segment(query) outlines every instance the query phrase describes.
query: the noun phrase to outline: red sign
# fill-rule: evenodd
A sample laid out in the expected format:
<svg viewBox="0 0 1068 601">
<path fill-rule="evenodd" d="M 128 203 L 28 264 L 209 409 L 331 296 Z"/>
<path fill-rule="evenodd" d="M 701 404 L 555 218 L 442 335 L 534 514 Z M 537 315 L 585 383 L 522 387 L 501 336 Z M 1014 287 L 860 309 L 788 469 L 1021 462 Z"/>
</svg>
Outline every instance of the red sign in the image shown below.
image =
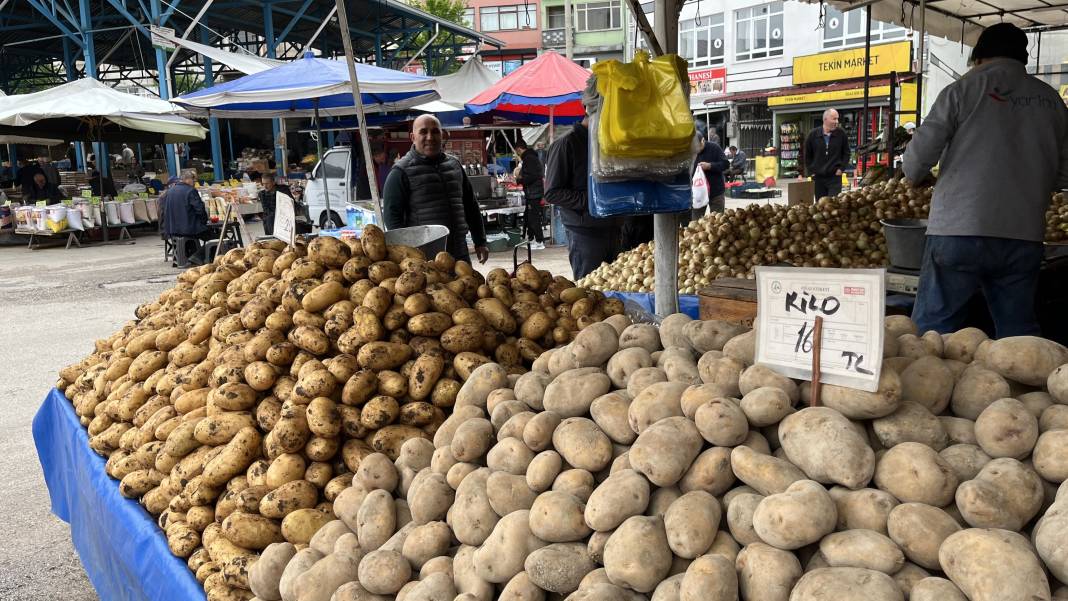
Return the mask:
<svg viewBox="0 0 1068 601">
<path fill-rule="evenodd" d="M 695 69 L 689 70 L 689 78 L 691 90 L 691 95 L 726 94 L 726 67 L 712 67 L 714 68 Z"/>
</svg>

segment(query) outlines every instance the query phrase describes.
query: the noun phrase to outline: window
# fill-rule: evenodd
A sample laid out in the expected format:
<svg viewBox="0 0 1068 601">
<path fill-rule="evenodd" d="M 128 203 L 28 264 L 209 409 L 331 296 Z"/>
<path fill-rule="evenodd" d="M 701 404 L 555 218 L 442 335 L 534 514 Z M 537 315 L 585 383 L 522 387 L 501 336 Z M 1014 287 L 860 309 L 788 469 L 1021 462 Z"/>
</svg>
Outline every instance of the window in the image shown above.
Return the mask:
<svg viewBox="0 0 1068 601">
<path fill-rule="evenodd" d="M 522 29 L 532 29 L 537 27 L 537 7 L 533 4 L 522 4 L 518 5 L 479 8 L 480 16 L 481 31 L 485 32 L 517 30 Z"/>
<path fill-rule="evenodd" d="M 578 4 L 575 8 L 577 21 L 576 30 L 580 32 L 584 32 L 617 29 L 621 28 L 621 0 L 607 0 L 603 1 Z"/>
<path fill-rule="evenodd" d="M 461 19 L 462 24 L 468 27 L 474 27 L 475 19 L 475 8 L 466 8 Z"/>
<path fill-rule="evenodd" d="M 689 61 L 690 67 L 703 67 L 724 64 L 724 14 L 718 14 L 680 21 L 679 42 L 679 52 L 681 56 Z"/>
<path fill-rule="evenodd" d="M 346 176 L 346 171 L 349 161 L 349 153 L 345 152 L 333 152 L 327 154 L 316 170 L 316 177 L 320 179 L 324 177 L 324 167 L 325 169 L 325 177 L 331 179 L 344 179 Z"/>
<path fill-rule="evenodd" d="M 854 10 L 844 13 L 828 5 L 826 9 L 823 31 L 823 47 L 827 49 L 857 46 L 865 44 L 865 32 L 866 8 Z M 905 28 L 892 24 L 872 20 L 871 39 L 873 43 L 906 38 L 907 32 Z"/>
<path fill-rule="evenodd" d="M 565 10 L 564 6 L 548 6 L 546 9 L 546 14 L 545 29 L 562 29 L 566 28 L 565 14 Z"/>
<path fill-rule="evenodd" d="M 743 61 L 778 56 L 782 56 L 784 32 L 783 21 L 783 1 L 778 1 L 735 11 L 736 50 L 736 60 Z"/>
</svg>

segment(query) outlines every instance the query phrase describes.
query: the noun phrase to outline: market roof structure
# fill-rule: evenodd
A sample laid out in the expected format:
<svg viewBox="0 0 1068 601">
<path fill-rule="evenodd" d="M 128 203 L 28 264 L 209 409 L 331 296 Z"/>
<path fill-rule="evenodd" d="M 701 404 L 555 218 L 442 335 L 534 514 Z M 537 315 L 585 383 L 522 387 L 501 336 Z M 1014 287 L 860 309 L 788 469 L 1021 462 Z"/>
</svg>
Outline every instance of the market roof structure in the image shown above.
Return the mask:
<svg viewBox="0 0 1068 601">
<path fill-rule="evenodd" d="M 827 3 L 843 11 L 862 6 L 870 7 L 873 20 L 892 23 L 919 30 L 921 3 L 926 7 L 925 30 L 931 34 L 953 40 L 973 44 L 985 27 L 1001 22 L 1010 22 L 1025 30 L 1063 28 L 1068 21 L 1068 5 L 1062 0 L 922 0 L 861 0 L 803 0 L 810 3 Z"/>
<path fill-rule="evenodd" d="M 33 91 L 89 75 L 112 83 L 159 71 L 168 54 L 152 46 L 152 29 L 157 26 L 174 30 L 170 35 L 266 58 L 296 58 L 311 44 L 325 57 L 342 54 L 334 1 L 294 0 L 65 0 L 0 0 L 0 88 L 9 93 Z M 472 29 L 431 15 L 397 0 L 346 0 L 354 53 L 359 60 L 397 69 L 435 32 L 451 34 L 452 46 L 431 45 L 430 52 L 450 52 L 453 57 L 473 53 L 482 44 L 499 47 L 504 43 Z M 183 50 L 172 67 L 176 77 L 186 74 L 201 76 L 206 65 L 198 55 Z"/>
</svg>

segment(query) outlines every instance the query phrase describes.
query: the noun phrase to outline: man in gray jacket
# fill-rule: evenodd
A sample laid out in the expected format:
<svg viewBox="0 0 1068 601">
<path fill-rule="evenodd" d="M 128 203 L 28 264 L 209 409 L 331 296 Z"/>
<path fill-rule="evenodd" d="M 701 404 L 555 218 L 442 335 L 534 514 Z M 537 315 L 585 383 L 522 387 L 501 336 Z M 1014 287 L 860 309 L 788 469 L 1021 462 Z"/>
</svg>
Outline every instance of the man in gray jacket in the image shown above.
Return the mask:
<svg viewBox="0 0 1068 601">
<path fill-rule="evenodd" d="M 932 201 L 918 294 L 912 316 L 920 331 L 953 332 L 965 326 L 968 301 L 981 290 L 996 326 L 996 337 L 1040 334 L 1034 306 L 1040 266 L 1042 262 L 1045 214 L 1053 192 L 1068 185 L 1068 109 L 1053 88 L 1025 71 L 1028 58 L 1026 34 L 1014 25 L 1002 22 L 983 31 L 971 55 L 972 71 L 942 91 L 906 149 L 903 167 L 906 177 L 915 183 L 925 178 L 937 162 L 941 165 Z"/>
</svg>

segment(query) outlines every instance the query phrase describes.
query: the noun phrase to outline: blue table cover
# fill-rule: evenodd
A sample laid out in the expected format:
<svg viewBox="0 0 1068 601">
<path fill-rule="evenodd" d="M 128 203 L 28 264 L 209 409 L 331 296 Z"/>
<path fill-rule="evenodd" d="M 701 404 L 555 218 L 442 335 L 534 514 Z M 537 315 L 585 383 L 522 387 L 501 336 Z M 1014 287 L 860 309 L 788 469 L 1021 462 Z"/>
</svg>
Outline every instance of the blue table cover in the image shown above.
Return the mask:
<svg viewBox="0 0 1068 601">
<path fill-rule="evenodd" d="M 624 301 L 632 301 L 649 313 L 655 315 L 655 301 L 653 293 L 634 293 L 610 291 L 604 291 L 605 296 L 617 298 Z M 697 295 L 678 295 L 679 311 L 689 316 L 694 319 L 699 319 L 699 300 Z"/>
<path fill-rule="evenodd" d="M 105 459 L 89 449 L 87 431 L 82 427 L 70 401 L 58 390 L 52 389 L 33 419 L 32 432 L 50 496 L 53 514 L 70 524 L 72 540 L 88 577 L 102 601 L 195 601 L 205 599 L 204 591 L 184 562 L 170 553 L 165 537 L 150 514 L 134 500 L 122 497 L 117 482 L 105 473 Z"/>
</svg>

